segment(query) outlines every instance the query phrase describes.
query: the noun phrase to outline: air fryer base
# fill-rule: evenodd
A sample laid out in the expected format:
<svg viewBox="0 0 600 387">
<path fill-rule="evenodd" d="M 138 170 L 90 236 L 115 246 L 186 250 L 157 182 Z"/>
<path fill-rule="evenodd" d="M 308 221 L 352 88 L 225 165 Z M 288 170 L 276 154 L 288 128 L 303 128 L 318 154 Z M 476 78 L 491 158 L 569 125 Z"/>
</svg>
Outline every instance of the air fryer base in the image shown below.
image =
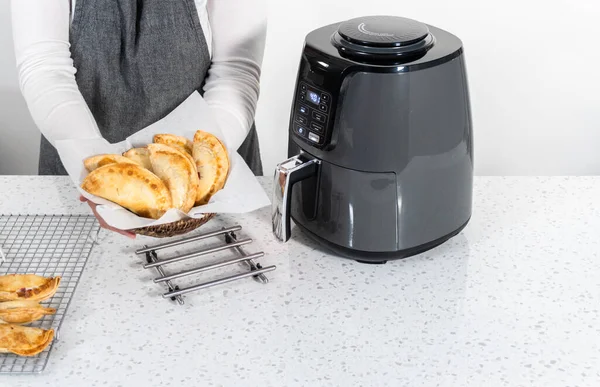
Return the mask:
<svg viewBox="0 0 600 387">
<path fill-rule="evenodd" d="M 396 251 L 374 252 L 356 250 L 334 244 L 318 236 L 307 229 L 297 222 L 293 222 L 301 231 L 321 245 L 325 247 L 336 255 L 345 258 L 352 259 L 360 263 L 371 264 L 384 264 L 388 261 L 406 258 L 420 254 L 439 246 L 460 233 L 466 227 L 470 220 L 470 217 L 466 222 L 457 229 L 450 233 L 442 237 L 427 243 L 407 249 Z"/>
</svg>

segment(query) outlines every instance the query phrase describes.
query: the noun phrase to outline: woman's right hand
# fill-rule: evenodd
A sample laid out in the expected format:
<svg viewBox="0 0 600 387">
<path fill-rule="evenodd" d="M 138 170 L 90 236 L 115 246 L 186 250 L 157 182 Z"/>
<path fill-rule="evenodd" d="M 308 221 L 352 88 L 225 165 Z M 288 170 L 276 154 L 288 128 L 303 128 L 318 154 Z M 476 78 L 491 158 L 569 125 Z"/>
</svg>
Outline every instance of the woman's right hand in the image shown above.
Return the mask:
<svg viewBox="0 0 600 387">
<path fill-rule="evenodd" d="M 97 219 L 101 227 L 108 230 L 113 231 L 120 234 L 132 239 L 136 239 L 136 234 L 126 231 L 114 228 L 108 225 L 97 212 L 96 207 L 97 205 L 84 197 L 80 195 L 80 201 L 85 202 L 89 205 L 94 215 Z"/>
</svg>

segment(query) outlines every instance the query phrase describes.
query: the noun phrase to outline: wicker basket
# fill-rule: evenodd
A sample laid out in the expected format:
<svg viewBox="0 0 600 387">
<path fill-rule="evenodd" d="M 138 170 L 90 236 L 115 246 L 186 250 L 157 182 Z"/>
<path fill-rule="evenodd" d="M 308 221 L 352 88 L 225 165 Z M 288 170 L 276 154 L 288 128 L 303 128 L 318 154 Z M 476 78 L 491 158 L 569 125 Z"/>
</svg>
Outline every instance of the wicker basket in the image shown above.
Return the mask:
<svg viewBox="0 0 600 387">
<path fill-rule="evenodd" d="M 196 229 L 203 225 L 213 218 L 217 214 L 212 213 L 206 214 L 201 218 L 194 218 L 176 221 L 176 222 L 159 225 L 155 226 L 151 226 L 129 230 L 130 232 L 141 235 L 157 238 L 163 238 L 176 236 L 184 234 Z"/>
</svg>

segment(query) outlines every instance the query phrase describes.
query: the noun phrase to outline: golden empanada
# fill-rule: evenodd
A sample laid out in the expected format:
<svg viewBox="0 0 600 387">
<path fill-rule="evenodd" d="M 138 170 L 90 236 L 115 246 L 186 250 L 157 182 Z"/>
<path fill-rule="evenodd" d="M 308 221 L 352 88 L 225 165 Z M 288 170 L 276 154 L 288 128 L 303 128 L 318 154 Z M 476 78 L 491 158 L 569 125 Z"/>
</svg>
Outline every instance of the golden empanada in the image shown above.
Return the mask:
<svg viewBox="0 0 600 387">
<path fill-rule="evenodd" d="M 20 356 L 34 356 L 42 352 L 52 342 L 54 335 L 54 329 L 45 330 L 40 328 L 25 327 L 11 324 L 0 324 L 0 353 L 13 353 Z"/>
<path fill-rule="evenodd" d="M 119 155 L 111 154 L 101 154 L 88 158 L 84 160 L 84 165 L 86 169 L 90 172 L 100 167 L 111 164 L 118 163 L 122 163 L 137 164 L 136 162 L 128 158 Z"/>
<path fill-rule="evenodd" d="M 30 274 L 9 274 L 0 277 L 0 301 L 26 300 L 35 301 L 41 301 L 51 297 L 55 294 L 59 286 L 61 277 L 46 277 Z"/>
<path fill-rule="evenodd" d="M 189 160 L 191 166 L 193 167 L 194 171 L 192 178 L 192 184 L 190 189 L 190 193 L 194 198 L 197 196 L 197 191 L 199 187 L 200 182 L 198 173 L 195 162 L 191 154 L 187 152 L 184 148 L 174 144 L 170 145 L 166 145 L 177 150 L 184 156 Z M 149 157 L 148 160 L 149 163 Z M 194 202 L 195 204 L 195 198 Z M 162 144 L 165 145 L 167 144 Z"/>
<path fill-rule="evenodd" d="M 152 166 L 150 162 L 148 148 L 133 148 L 124 153 L 123 152 L 123 156 L 133 161 L 147 169 L 152 171 Z"/>
<path fill-rule="evenodd" d="M 200 182 L 196 199 L 196 205 L 206 204 L 215 193 L 224 187 L 229 171 L 230 163 L 226 148 L 220 140 L 215 136 L 209 133 L 198 130 L 194 136 L 193 149 L 193 155 L 200 179 Z"/>
<path fill-rule="evenodd" d="M 56 309 L 44 307 L 37 301 L 9 301 L 0 303 L 0 322 L 19 324 L 29 323 L 40 319 L 46 315 L 51 315 L 56 313 Z"/>
<path fill-rule="evenodd" d="M 197 172 L 192 162 L 182 152 L 173 147 L 162 144 L 149 144 L 150 159 L 154 173 L 164 181 L 171 194 L 173 207 L 177 208 L 186 213 L 193 207 L 195 201 L 197 189 Z"/>
<path fill-rule="evenodd" d="M 163 181 L 153 173 L 139 165 L 133 164 L 112 164 L 97 169 L 90 173 L 84 180 L 80 187 L 91 194 L 111 201 L 127 209 L 140 216 L 155 219 L 159 218 L 173 206 L 169 190 Z"/>
<path fill-rule="evenodd" d="M 153 142 L 156 143 L 170 146 L 178 148 L 178 149 L 183 150 L 187 153 L 191 155 L 192 153 L 193 145 L 192 141 L 184 137 L 171 134 L 156 134 L 153 138 Z"/>
</svg>

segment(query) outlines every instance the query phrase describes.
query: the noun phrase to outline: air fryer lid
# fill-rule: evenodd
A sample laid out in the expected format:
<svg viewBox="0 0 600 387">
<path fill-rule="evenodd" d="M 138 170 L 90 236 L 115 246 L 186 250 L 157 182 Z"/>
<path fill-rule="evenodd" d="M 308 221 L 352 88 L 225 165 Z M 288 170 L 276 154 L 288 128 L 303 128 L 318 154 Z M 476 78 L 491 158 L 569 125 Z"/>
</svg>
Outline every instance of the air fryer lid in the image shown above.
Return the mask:
<svg viewBox="0 0 600 387">
<path fill-rule="evenodd" d="M 397 58 L 403 56 L 412 56 L 424 53 L 434 44 L 434 38 L 425 24 L 411 19 L 391 16 L 369 16 L 352 19 L 341 23 L 332 38 L 332 42 L 344 56 L 356 56 L 376 59 Z"/>
</svg>

